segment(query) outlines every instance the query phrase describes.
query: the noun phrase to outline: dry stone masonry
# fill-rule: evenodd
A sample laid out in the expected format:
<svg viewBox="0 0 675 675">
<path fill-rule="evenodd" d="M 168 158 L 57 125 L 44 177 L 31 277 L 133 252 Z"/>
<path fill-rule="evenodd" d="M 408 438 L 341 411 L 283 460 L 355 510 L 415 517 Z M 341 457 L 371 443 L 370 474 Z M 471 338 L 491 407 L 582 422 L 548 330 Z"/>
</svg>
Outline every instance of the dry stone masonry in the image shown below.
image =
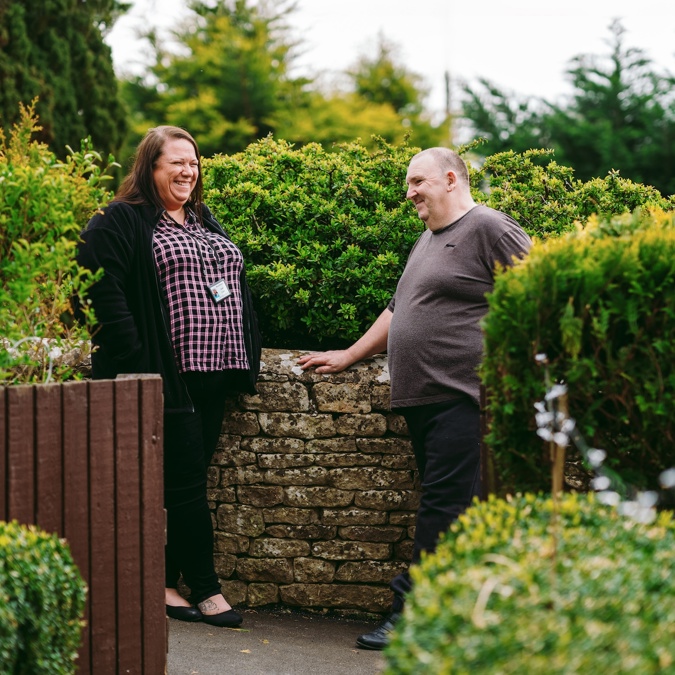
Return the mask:
<svg viewBox="0 0 675 675">
<path fill-rule="evenodd" d="M 411 556 L 415 514 L 419 502 L 418 483 L 414 458 L 404 419 L 389 410 L 389 381 L 386 356 L 374 357 L 339 374 L 323 375 L 301 370 L 296 359 L 304 352 L 265 349 L 257 395 L 233 399 L 224 420 L 220 443 L 209 470 L 209 498 L 213 513 L 216 542 L 216 568 L 229 602 L 251 606 L 279 603 L 304 608 L 324 608 L 385 612 L 392 601 L 387 582 L 408 565 Z"/>
</svg>

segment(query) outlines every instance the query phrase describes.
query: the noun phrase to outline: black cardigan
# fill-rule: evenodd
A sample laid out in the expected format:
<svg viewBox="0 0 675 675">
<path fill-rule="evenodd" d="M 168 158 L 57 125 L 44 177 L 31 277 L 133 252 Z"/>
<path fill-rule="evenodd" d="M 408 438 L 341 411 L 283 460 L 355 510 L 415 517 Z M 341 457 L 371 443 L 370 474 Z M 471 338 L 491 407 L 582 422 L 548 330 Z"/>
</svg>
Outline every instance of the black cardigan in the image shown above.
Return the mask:
<svg viewBox="0 0 675 675">
<path fill-rule="evenodd" d="M 88 296 L 92 303 L 98 324 L 91 340 L 97 347 L 92 356 L 93 378 L 98 379 L 114 378 L 121 373 L 157 373 L 162 376 L 165 412 L 193 411 L 193 406 L 178 370 L 169 332 L 168 311 L 159 286 L 153 252 L 153 232 L 162 215 L 154 207 L 132 205 L 115 201 L 95 215 L 82 233 L 77 255 L 77 264 L 94 271 L 103 268 L 105 275 L 89 289 Z M 261 340 L 250 291 L 242 267 L 241 284 L 245 346 L 250 369 L 244 373 L 233 371 L 234 390 L 255 393 L 255 384 L 260 368 Z M 223 229 L 207 208 L 203 205 L 202 218 L 204 226 L 214 232 L 227 237 Z"/>
</svg>

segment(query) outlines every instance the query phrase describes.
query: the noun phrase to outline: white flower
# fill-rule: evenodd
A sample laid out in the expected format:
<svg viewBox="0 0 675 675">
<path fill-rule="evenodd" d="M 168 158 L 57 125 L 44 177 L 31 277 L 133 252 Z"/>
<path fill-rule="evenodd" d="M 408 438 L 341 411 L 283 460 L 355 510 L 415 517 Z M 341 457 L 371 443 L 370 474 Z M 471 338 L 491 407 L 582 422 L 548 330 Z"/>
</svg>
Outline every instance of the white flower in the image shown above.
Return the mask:
<svg viewBox="0 0 675 675">
<path fill-rule="evenodd" d="M 536 423 L 539 428 L 548 428 L 552 425 L 554 418 L 553 413 L 547 412 L 539 412 L 535 416 Z"/>
<path fill-rule="evenodd" d="M 553 435 L 551 431 L 546 427 L 539 427 L 536 432 L 539 437 L 546 441 L 553 441 Z"/>
<path fill-rule="evenodd" d="M 664 489 L 675 488 L 675 467 L 668 469 L 660 474 L 659 479 L 661 485 Z"/>
<path fill-rule="evenodd" d="M 554 384 L 546 394 L 545 399 L 548 401 L 556 399 L 561 397 L 567 393 L 567 386 L 563 384 Z"/>
<path fill-rule="evenodd" d="M 574 419 L 570 418 L 565 418 L 562 422 L 560 426 L 562 432 L 568 435 L 575 429 L 576 423 Z"/>
<path fill-rule="evenodd" d="M 607 454 L 604 450 L 595 448 L 591 448 L 588 452 L 587 456 L 589 462 L 593 468 L 597 468 L 601 466 L 606 458 Z"/>
<path fill-rule="evenodd" d="M 618 509 L 619 513 L 626 516 L 639 523 L 643 523 L 647 524 L 653 522 L 656 518 L 656 514 L 655 509 L 642 506 L 636 501 L 627 501 L 618 505 Z"/>
<path fill-rule="evenodd" d="M 48 357 L 53 360 L 56 360 L 62 357 L 63 353 L 62 349 L 57 346 L 53 346 L 50 350 L 48 354 Z"/>
<path fill-rule="evenodd" d="M 606 490 L 599 493 L 597 497 L 599 503 L 615 507 L 619 505 L 621 501 L 620 496 L 617 492 Z"/>
<path fill-rule="evenodd" d="M 604 491 L 608 490 L 611 484 L 611 480 L 606 476 L 598 476 L 591 481 L 592 487 L 597 491 Z"/>
<path fill-rule="evenodd" d="M 637 501 L 640 507 L 647 508 L 651 508 L 655 506 L 658 501 L 658 493 L 655 491 L 647 491 L 645 492 L 639 492 L 637 497 Z"/>
</svg>

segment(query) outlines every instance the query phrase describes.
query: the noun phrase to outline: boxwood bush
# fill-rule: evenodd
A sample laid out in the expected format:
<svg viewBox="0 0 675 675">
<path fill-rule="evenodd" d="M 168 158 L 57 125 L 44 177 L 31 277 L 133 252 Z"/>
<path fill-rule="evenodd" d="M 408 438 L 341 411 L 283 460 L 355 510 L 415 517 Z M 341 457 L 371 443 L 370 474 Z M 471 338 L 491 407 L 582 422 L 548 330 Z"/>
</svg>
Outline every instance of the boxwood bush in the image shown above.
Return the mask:
<svg viewBox="0 0 675 675">
<path fill-rule="evenodd" d="M 526 261 L 498 276 L 489 300 L 490 310 L 484 321 L 485 349 L 481 375 L 488 391 L 491 426 L 487 441 L 493 450 L 503 492 L 545 490 L 550 483 L 548 448 L 535 433 L 534 403 L 545 396 L 544 374 L 534 359 L 539 352 L 547 355 L 552 379 L 567 384 L 569 412 L 589 445 L 607 451 L 607 467 L 616 469 L 627 483 L 643 488 L 656 488 L 659 472 L 675 464 L 675 240 L 675 214 L 657 210 L 638 210 L 632 214 L 590 219 L 586 227 L 534 246 Z"/>
<path fill-rule="evenodd" d="M 474 199 L 513 216 L 530 235 L 544 240 L 574 229 L 577 222 L 584 223 L 593 214 L 616 215 L 634 211 L 637 207 L 656 207 L 671 211 L 675 206 L 675 195 L 665 199 L 655 188 L 622 178 L 618 171 L 610 171 L 606 177 L 599 177 L 585 183 L 574 178 L 574 168 L 560 165 L 552 159 L 554 153 L 550 150 L 535 149 L 520 153 L 510 151 L 496 154 L 486 158 L 479 170 L 474 173 L 472 180 L 476 187 Z M 488 194 L 484 194 L 478 187 L 484 188 Z"/>
<path fill-rule="evenodd" d="M 494 497 L 467 510 L 438 545 L 436 552 L 411 569 L 414 586 L 386 653 L 385 675 L 488 674 L 512 675 L 591 673 L 611 673 L 623 675 L 675 672 L 675 577 L 672 573 L 675 544 L 675 521 L 671 512 L 661 512 L 651 524 L 639 524 L 618 515 L 615 509 L 597 504 L 593 495 L 564 495 L 557 508 L 549 497 L 528 494 L 503 500 Z"/>
<path fill-rule="evenodd" d="M 83 625 L 86 587 L 75 565 L 65 542 L 32 526 L 20 526 L 16 522 L 6 523 L 0 521 L 0 673 L 18 675 L 59 675 L 75 672 L 75 664 Z"/>
<path fill-rule="evenodd" d="M 345 145 L 335 152 L 326 152 L 319 144 L 310 144 L 296 150 L 288 143 L 268 138 L 249 146 L 245 152 L 230 156 L 219 156 L 205 162 L 205 200 L 245 254 L 248 277 L 259 305 L 259 316 L 266 346 L 288 348 L 339 346 L 353 341 L 385 309 L 413 244 L 423 229 L 419 219 L 405 204 L 405 172 L 414 150 L 405 146 L 395 148 L 382 142 L 379 149 L 371 152 L 358 144 Z"/>
<path fill-rule="evenodd" d="M 316 143 L 297 148 L 269 137 L 249 146 L 244 152 L 229 156 L 218 156 L 204 161 L 205 199 L 245 255 L 250 283 L 258 304 L 265 346 L 285 348 L 325 348 L 345 346 L 357 339 L 383 310 L 393 293 L 412 246 L 424 228 L 413 206 L 405 198 L 405 176 L 410 158 L 420 149 L 405 145 L 391 146 L 381 140 L 375 150 L 368 150 L 358 142 L 341 145 L 328 152 Z M 522 154 L 502 153 L 488 158 L 471 172 L 474 198 L 515 217 L 529 234 L 541 237 L 558 236 L 594 210 L 619 214 L 641 205 L 671 205 L 656 190 L 621 179 L 617 174 L 585 184 L 575 180 L 572 169 L 546 160 L 547 151 L 533 150 Z M 458 149 L 471 161 L 474 144 Z"/>
</svg>

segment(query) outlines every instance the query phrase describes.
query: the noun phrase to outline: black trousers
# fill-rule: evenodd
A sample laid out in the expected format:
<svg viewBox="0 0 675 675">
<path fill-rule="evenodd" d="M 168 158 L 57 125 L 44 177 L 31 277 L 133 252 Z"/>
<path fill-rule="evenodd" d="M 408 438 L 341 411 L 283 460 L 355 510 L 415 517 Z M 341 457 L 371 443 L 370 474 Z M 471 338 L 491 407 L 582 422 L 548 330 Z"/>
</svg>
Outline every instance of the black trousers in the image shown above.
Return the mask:
<svg viewBox="0 0 675 675">
<path fill-rule="evenodd" d="M 406 418 L 416 459 L 422 490 L 420 505 L 417 514 L 412 564 L 419 562 L 422 551 L 434 551 L 440 534 L 445 532 L 449 526 L 470 504 L 474 496 L 480 495 L 480 411 L 478 405 L 467 396 L 458 399 L 396 410 Z M 394 593 L 393 610 L 398 611 L 402 610 L 405 594 L 411 590 L 410 576 L 407 571 L 393 579 L 390 585 Z"/>
<path fill-rule="evenodd" d="M 193 413 L 164 414 L 164 504 L 167 511 L 167 544 L 165 550 L 165 588 L 176 588 L 181 575 L 191 591 L 190 600 L 195 604 L 221 591 L 213 560 L 214 539 L 212 521 L 207 499 L 207 471 L 216 448 L 222 425 L 228 388 L 228 374 L 220 372 L 189 372 L 182 375 L 195 408 Z"/>
</svg>

